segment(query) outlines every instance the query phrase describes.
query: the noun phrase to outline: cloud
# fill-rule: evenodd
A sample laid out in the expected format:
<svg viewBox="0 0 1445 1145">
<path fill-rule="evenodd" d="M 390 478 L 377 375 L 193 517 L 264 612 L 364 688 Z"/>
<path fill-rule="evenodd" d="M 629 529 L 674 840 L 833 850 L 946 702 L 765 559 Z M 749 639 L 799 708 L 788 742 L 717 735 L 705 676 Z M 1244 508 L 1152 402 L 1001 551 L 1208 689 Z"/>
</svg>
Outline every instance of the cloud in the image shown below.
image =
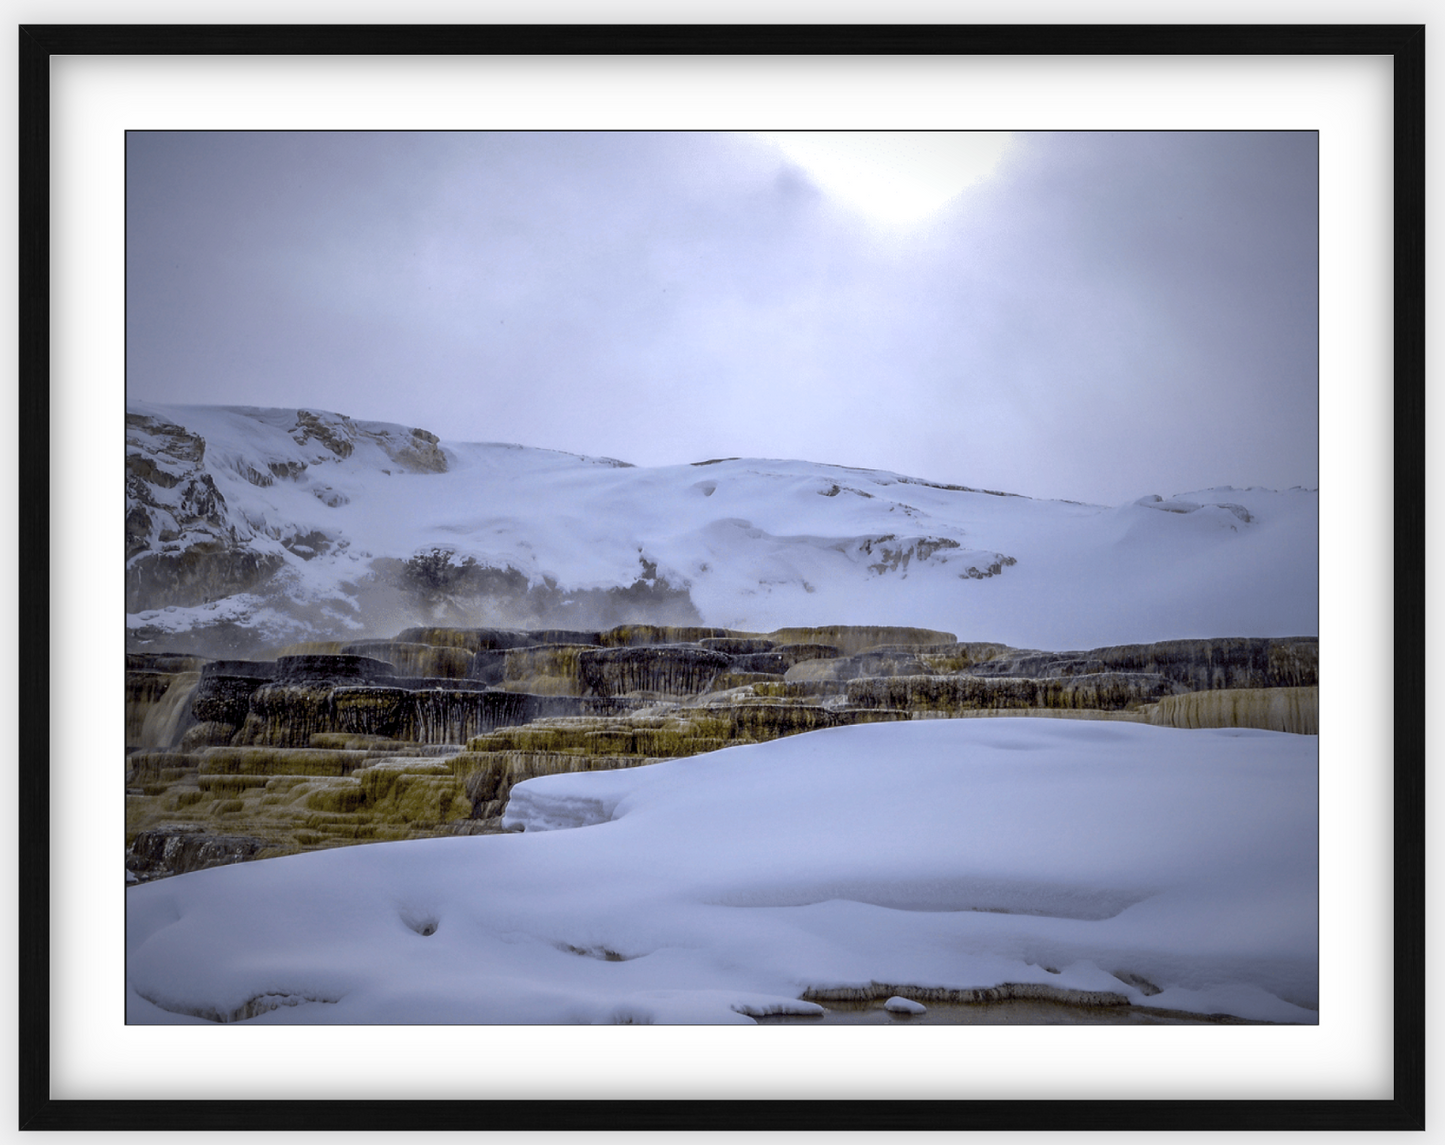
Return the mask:
<svg viewBox="0 0 1445 1145">
<path fill-rule="evenodd" d="M 1020 135 L 993 172 L 913 230 L 880 233 L 769 144 L 740 135 L 701 133 L 132 133 L 128 146 L 128 390 L 152 401 L 311 406 L 428 427 L 448 439 L 506 440 L 664 465 L 727 455 L 799 456 L 1039 495 L 1111 502 L 1215 484 L 1315 484 L 1316 384 L 1316 137 L 1305 133 Z"/>
</svg>

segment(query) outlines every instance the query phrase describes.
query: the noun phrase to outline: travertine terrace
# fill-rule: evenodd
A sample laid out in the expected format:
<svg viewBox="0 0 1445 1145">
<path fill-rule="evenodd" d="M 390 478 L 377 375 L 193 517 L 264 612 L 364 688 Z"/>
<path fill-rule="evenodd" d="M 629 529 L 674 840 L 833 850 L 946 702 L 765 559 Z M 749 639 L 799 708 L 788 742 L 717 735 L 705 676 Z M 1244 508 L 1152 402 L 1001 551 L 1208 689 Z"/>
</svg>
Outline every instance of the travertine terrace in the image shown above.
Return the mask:
<svg viewBox="0 0 1445 1145">
<path fill-rule="evenodd" d="M 955 634 L 916 628 L 835 626 L 757 633 L 696 626 L 624 625 L 603 632 L 412 627 L 392 640 L 282 647 L 273 660 L 231 661 L 146 653 L 127 657 L 127 877 L 143 880 L 207 866 L 346 844 L 498 831 L 509 791 L 517 782 L 543 774 L 630 767 L 847 724 L 916 719 L 1022 715 L 1125 720 L 1184 727 L 1247 726 L 1310 734 L 1317 733 L 1317 642 L 1314 638 L 1193 640 L 1052 652 L 957 640 Z"/>
</svg>

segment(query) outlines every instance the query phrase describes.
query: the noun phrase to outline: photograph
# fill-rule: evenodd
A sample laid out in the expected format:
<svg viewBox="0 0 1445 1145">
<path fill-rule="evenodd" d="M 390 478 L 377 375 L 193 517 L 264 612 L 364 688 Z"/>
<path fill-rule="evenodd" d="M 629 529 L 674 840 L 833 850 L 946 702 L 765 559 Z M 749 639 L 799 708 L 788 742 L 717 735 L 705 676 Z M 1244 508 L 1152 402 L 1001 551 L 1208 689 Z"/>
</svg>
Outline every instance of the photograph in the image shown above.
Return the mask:
<svg viewBox="0 0 1445 1145">
<path fill-rule="evenodd" d="M 1424 31 L 1416 26 L 382 24 L 21 26 L 19 58 L 19 1119 L 21 1130 L 652 1132 L 1419 1129 L 1424 1123 Z"/>
<path fill-rule="evenodd" d="M 129 1023 L 549 1024 L 1318 1023 L 1318 133 L 1309 131 L 285 132 L 134 130 L 126 144 L 126 1016 Z"/>
</svg>

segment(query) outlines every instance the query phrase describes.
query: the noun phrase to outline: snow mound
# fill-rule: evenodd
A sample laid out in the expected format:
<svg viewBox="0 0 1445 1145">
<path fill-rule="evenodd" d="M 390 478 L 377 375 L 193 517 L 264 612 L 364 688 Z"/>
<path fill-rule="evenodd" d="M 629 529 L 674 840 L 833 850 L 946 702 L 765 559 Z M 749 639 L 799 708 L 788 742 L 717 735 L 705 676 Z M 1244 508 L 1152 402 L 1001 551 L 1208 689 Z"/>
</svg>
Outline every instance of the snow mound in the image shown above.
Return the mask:
<svg viewBox="0 0 1445 1145">
<path fill-rule="evenodd" d="M 127 889 L 128 1021 L 245 1020 L 260 1023 L 744 1023 L 764 1014 L 818 1012 L 802 995 L 841 997 L 881 982 L 930 999 L 996 987 L 1124 998 L 1136 1004 L 1283 1022 L 1317 1022 L 1317 739 L 1300 735 L 1019 718 L 855 725 L 624 771 L 552 775 L 519 785 L 507 818 L 521 832 L 353 847 L 208 870 Z"/>
<path fill-rule="evenodd" d="M 894 1013 L 909 1014 L 922 1014 L 927 1012 L 925 1006 L 920 1003 L 895 995 L 886 1000 L 884 1004 L 884 1009 Z"/>
</svg>

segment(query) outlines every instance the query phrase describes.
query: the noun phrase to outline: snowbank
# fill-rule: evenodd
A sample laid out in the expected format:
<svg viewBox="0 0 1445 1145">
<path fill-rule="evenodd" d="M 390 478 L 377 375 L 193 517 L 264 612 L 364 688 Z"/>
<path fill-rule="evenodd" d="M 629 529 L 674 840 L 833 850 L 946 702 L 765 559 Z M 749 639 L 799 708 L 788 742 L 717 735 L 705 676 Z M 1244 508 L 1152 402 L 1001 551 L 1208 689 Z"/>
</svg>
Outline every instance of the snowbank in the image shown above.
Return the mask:
<svg viewBox="0 0 1445 1145">
<path fill-rule="evenodd" d="M 128 1021 L 248 1020 L 263 1023 L 744 1023 L 763 1013 L 816 1011 L 800 995 L 891 983 L 949 992 L 1011 984 L 1120 995 L 1137 1004 L 1287 1022 L 1317 1021 L 1317 742 L 1313 736 L 1023 719 L 860 725 L 631 770 L 542 777 L 515 788 L 507 818 L 524 833 L 358 846 L 199 872 L 127 890 Z"/>
</svg>

